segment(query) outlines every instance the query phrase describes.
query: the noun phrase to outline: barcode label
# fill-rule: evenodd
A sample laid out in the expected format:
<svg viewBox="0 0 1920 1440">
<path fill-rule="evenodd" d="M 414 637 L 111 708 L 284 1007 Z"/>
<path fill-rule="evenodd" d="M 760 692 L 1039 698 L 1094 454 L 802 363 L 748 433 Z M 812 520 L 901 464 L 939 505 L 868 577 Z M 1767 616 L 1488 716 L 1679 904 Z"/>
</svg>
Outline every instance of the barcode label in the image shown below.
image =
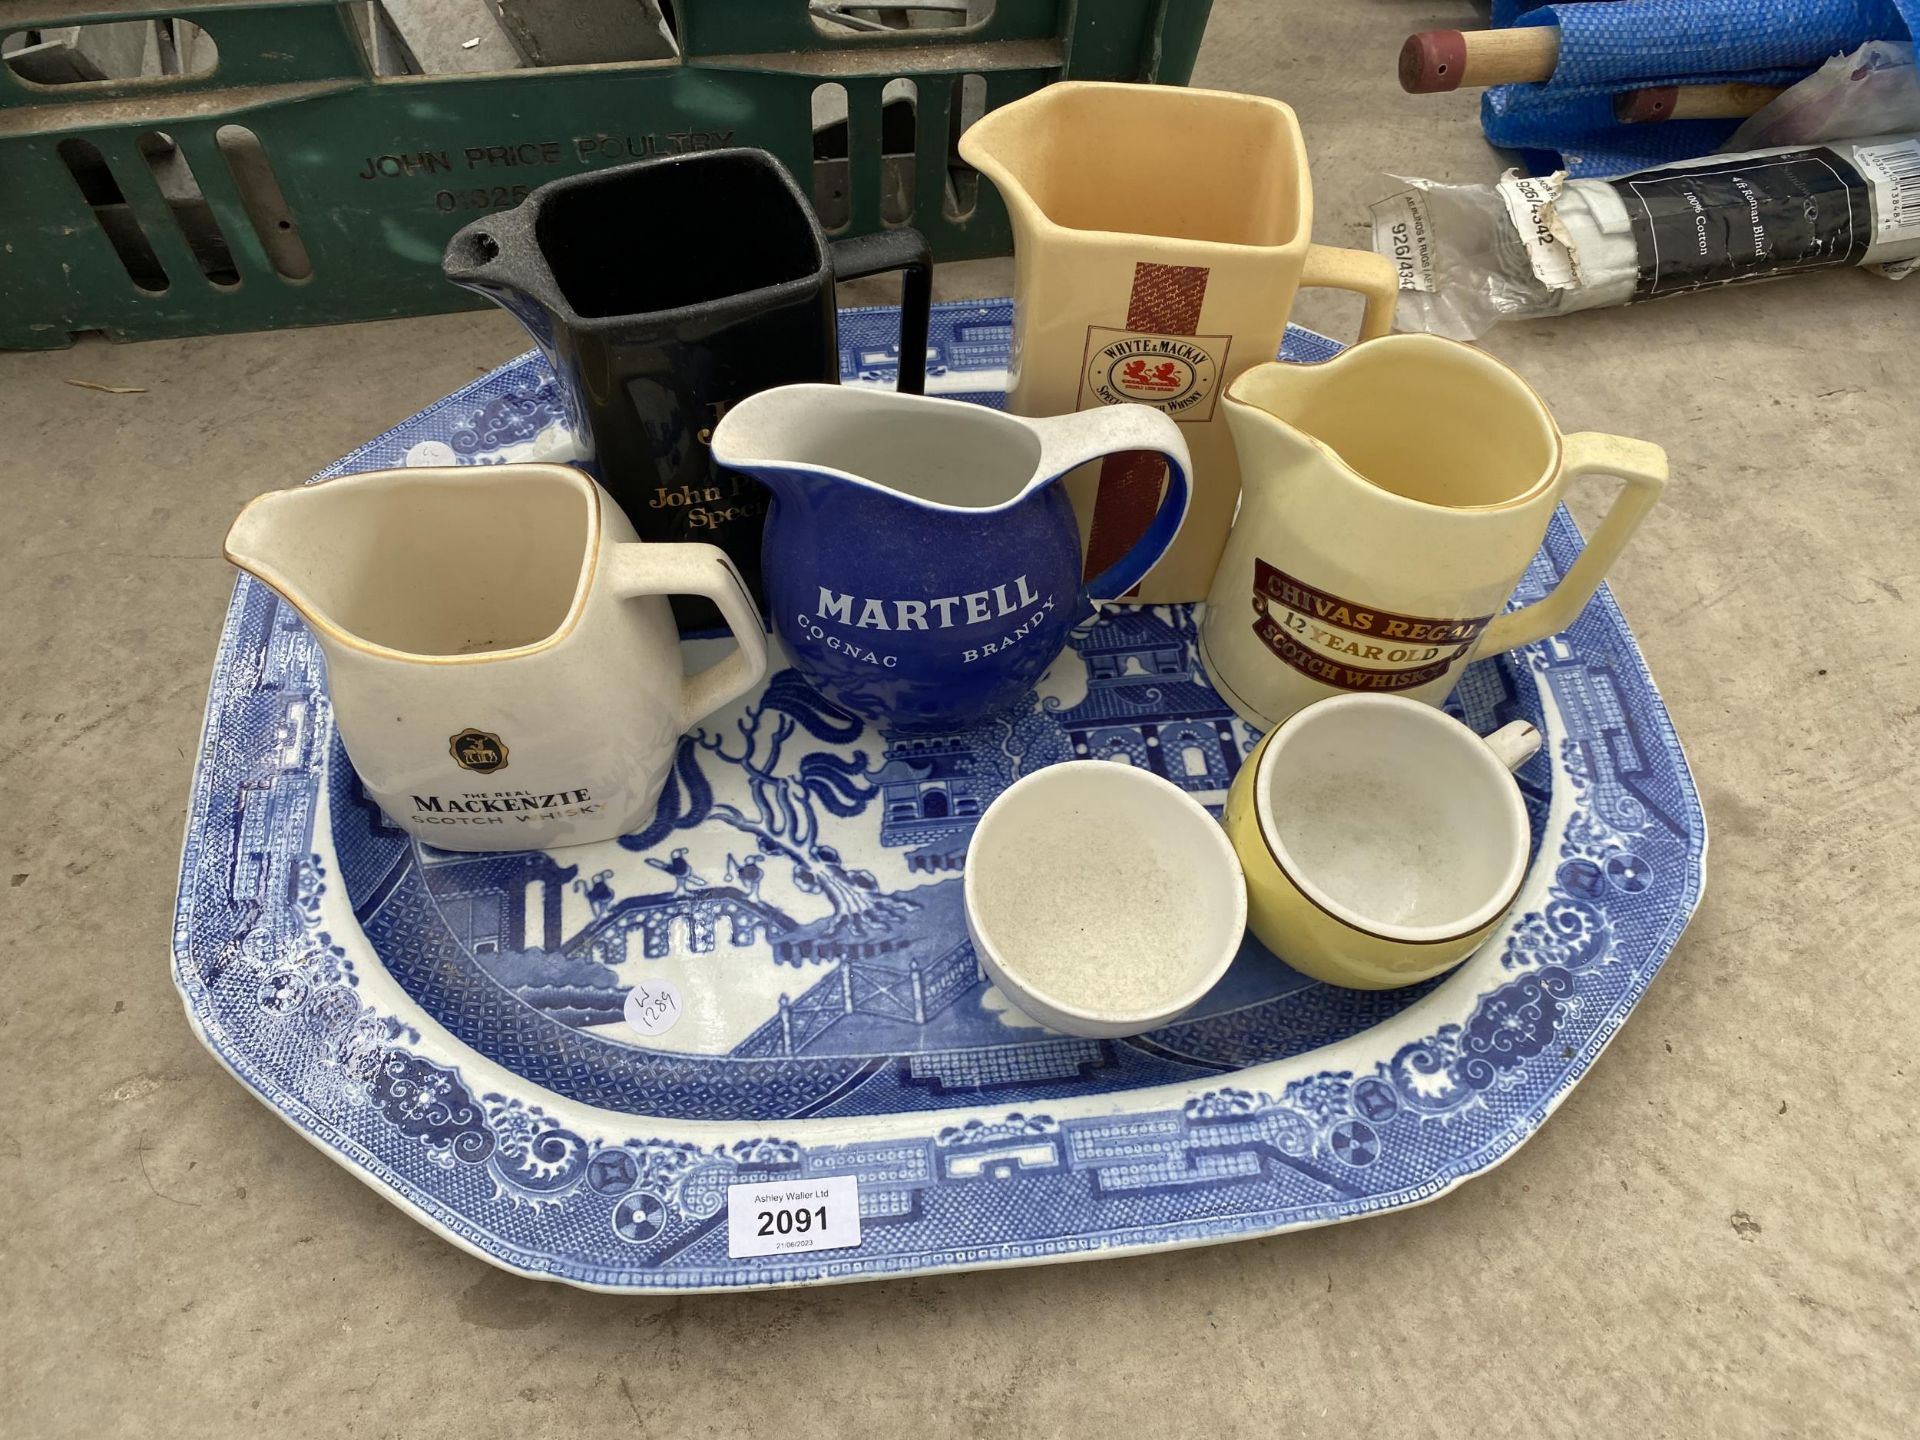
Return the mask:
<svg viewBox="0 0 1920 1440">
<path fill-rule="evenodd" d="M 1557 215 L 1556 204 L 1562 193 L 1565 171 L 1542 177 L 1523 177 L 1511 169 L 1495 187 L 1538 281 L 1552 290 L 1574 289 L 1578 282 L 1578 265 L 1564 225 Z"/>
<path fill-rule="evenodd" d="M 1873 187 L 1877 220 L 1876 243 L 1920 237 L 1920 138 L 1893 144 L 1861 147 L 1854 153 L 1854 164 Z"/>
<path fill-rule="evenodd" d="M 1401 291 L 1432 293 L 1435 289 L 1435 249 L 1431 223 L 1425 198 L 1420 191 L 1410 188 L 1375 202 L 1371 207 L 1373 240 L 1376 251 L 1395 262 Z"/>
</svg>

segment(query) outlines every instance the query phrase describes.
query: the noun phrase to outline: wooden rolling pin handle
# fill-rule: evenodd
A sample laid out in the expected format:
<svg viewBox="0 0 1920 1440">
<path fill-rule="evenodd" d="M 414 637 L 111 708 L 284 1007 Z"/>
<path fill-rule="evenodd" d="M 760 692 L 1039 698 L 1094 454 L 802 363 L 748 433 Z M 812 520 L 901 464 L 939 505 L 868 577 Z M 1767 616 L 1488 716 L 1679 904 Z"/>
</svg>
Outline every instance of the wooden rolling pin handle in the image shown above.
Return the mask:
<svg viewBox="0 0 1920 1440">
<path fill-rule="evenodd" d="M 1537 83 L 1551 78 L 1559 55 L 1559 31 L 1554 26 L 1524 26 L 1506 29 L 1470 32 L 1434 31 L 1410 35 L 1399 56 L 1399 77 L 1404 90 L 1415 94 L 1438 93 L 1462 88 L 1514 83 Z"/>
<path fill-rule="evenodd" d="M 1412 35 L 1404 43 L 1399 59 L 1399 78 L 1404 91 L 1415 94 L 1448 92 L 1458 88 L 1466 67 L 1467 49 L 1463 33 L 1456 30 L 1425 32 Z"/>
<path fill-rule="evenodd" d="M 1616 96 L 1614 102 L 1615 119 L 1621 124 L 1635 124 L 1660 122 L 1673 118 L 1680 91 L 1679 86 L 1664 86 L 1624 92 Z"/>
<path fill-rule="evenodd" d="M 1614 97 L 1615 119 L 1624 124 L 1652 123 L 1678 119 L 1712 119 L 1743 118 L 1755 114 L 1782 93 L 1781 88 L 1737 83 L 1709 85 L 1657 87 L 1625 92 Z"/>
</svg>

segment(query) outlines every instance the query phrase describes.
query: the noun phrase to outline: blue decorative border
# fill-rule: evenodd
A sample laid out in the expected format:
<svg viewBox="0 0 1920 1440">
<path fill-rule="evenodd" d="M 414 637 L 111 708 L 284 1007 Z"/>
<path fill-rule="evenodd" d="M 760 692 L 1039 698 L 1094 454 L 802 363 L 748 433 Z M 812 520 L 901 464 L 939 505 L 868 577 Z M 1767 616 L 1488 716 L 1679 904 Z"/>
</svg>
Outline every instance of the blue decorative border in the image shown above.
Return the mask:
<svg viewBox="0 0 1920 1440">
<path fill-rule="evenodd" d="M 1229 1075 L 1104 1095 L 1072 1091 L 1053 1103 L 800 1120 L 652 1120 L 590 1106 L 529 1084 L 456 1042 L 394 984 L 338 902 L 337 864 L 317 815 L 325 804 L 331 733 L 327 699 L 301 628 L 262 586 L 240 582 L 220 644 L 189 815 L 175 932 L 175 978 L 197 1033 L 224 1065 L 319 1147 L 448 1238 L 511 1270 L 607 1289 L 716 1289 L 810 1283 L 1138 1251 L 1263 1234 L 1416 1204 L 1495 1164 L 1535 1130 L 1622 1024 L 1692 914 L 1704 885 L 1705 822 L 1676 737 L 1623 619 L 1604 588 L 1573 627 L 1509 667 L 1508 682 L 1535 687 L 1552 749 L 1553 805 L 1520 910 L 1473 960 L 1404 1009 L 1331 1046 Z M 550 378 L 523 356 L 343 459 L 336 472 L 437 458 L 424 443 L 471 462 L 526 458 L 552 446 Z M 861 1177 L 863 1241 L 858 1250 L 735 1261 L 726 1256 L 724 1188 L 746 1180 L 850 1173 Z M 994 303 L 937 307 L 933 388 L 995 402 L 1011 308 Z M 848 378 L 885 382 L 890 312 L 865 311 L 843 319 Z M 1523 600 L 1548 588 L 1579 552 L 1579 535 L 1563 512 L 1519 592 Z M 1286 358 L 1325 359 L 1334 342 L 1293 330 Z"/>
</svg>

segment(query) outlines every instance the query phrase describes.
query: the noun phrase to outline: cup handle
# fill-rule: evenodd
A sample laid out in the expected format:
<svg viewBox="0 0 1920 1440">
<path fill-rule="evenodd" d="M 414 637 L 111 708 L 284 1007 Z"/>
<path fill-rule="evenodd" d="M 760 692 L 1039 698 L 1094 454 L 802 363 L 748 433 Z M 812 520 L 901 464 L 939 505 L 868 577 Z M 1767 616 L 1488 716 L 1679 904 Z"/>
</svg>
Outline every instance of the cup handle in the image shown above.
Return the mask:
<svg viewBox="0 0 1920 1440">
<path fill-rule="evenodd" d="M 1307 253 L 1300 280 L 1301 287 L 1346 289 L 1362 295 L 1365 305 L 1358 338 L 1361 342 L 1388 334 L 1392 328 L 1399 289 L 1397 267 L 1385 257 L 1374 252 L 1311 244 Z"/>
<path fill-rule="evenodd" d="M 654 595 L 698 595 L 714 601 L 737 644 L 733 653 L 683 681 L 680 727 L 683 732 L 706 715 L 746 693 L 762 680 L 767 670 L 766 638 L 757 611 L 739 574 L 724 552 L 715 546 L 696 542 L 626 543 L 616 546 L 611 584 L 613 593 L 622 599 Z"/>
<path fill-rule="evenodd" d="M 896 388 L 900 393 L 924 394 L 926 357 L 930 319 L 932 259 L 929 243 L 919 231 L 906 226 L 829 242 L 829 249 L 835 280 L 860 278 L 898 269 L 903 271 L 900 312 L 899 367 Z"/>
<path fill-rule="evenodd" d="M 1668 477 L 1668 459 L 1663 449 L 1647 442 L 1596 432 L 1564 436 L 1563 467 L 1567 482 L 1590 474 L 1615 475 L 1627 482 L 1579 556 L 1552 591 L 1538 601 L 1493 619 L 1476 654 L 1485 658 L 1541 640 L 1567 627 L 1579 616 L 1609 568 L 1664 490 Z"/>
<path fill-rule="evenodd" d="M 1522 720 L 1512 722 L 1489 735 L 1481 737 L 1483 742 L 1509 771 L 1516 770 L 1538 752 L 1542 744 L 1541 732 L 1529 722 Z"/>
<path fill-rule="evenodd" d="M 1152 406 L 1131 403 L 1027 421 L 1042 442 L 1038 472 L 1057 478 L 1086 463 L 1114 453 L 1138 451 L 1157 453 L 1168 463 L 1168 479 L 1156 513 L 1138 540 L 1106 569 L 1086 582 L 1085 590 L 1090 600 L 1107 600 L 1130 593 L 1170 548 L 1185 519 L 1190 501 L 1191 458 L 1178 422 Z"/>
</svg>

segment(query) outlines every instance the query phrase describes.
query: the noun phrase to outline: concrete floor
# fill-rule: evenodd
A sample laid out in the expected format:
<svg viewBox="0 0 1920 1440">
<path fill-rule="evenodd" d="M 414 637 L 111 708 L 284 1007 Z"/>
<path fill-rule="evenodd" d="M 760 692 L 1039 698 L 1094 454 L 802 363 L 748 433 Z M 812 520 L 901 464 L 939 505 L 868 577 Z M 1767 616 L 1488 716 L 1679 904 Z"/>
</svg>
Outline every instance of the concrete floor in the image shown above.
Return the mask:
<svg viewBox="0 0 1920 1440">
<path fill-rule="evenodd" d="M 312 1149 L 219 1070 L 188 1033 L 168 977 L 168 935 L 183 807 L 214 640 L 232 582 L 218 540 L 246 497 L 292 482 L 523 346 L 518 327 L 499 314 L 0 357 L 8 421 L 0 589 L 0 911 L 12 940 L 0 975 L 0 1212 L 0 1430 L 16 1436 L 370 1436 L 996 1434 L 1844 1436 L 1909 1434 L 1919 1393 L 1914 1066 L 1920 834 L 1920 292 L 1850 272 L 1502 331 L 1488 343 L 1535 381 L 1567 428 L 1613 429 L 1667 446 L 1675 482 L 1612 578 L 1690 754 L 1713 826 L 1710 885 L 1699 916 L 1622 1035 L 1537 1139 L 1495 1173 L 1424 1209 L 1266 1241 L 1121 1261 L 733 1298 L 612 1299 L 508 1277 L 435 1238 Z M 1195 82 L 1274 94 L 1297 106 L 1314 156 L 1320 240 L 1358 242 L 1361 190 L 1379 169 L 1466 179 L 1496 174 L 1468 96 L 1409 99 L 1394 85 L 1393 54 L 1409 29 L 1475 22 L 1466 0 L 1350 0 L 1327 6 L 1220 0 Z M 948 291 L 1004 292 L 1004 265 L 952 272 Z M 1353 316 L 1308 296 L 1296 317 L 1342 334 Z M 68 379 L 144 387 L 136 396 L 77 389 Z"/>
</svg>

